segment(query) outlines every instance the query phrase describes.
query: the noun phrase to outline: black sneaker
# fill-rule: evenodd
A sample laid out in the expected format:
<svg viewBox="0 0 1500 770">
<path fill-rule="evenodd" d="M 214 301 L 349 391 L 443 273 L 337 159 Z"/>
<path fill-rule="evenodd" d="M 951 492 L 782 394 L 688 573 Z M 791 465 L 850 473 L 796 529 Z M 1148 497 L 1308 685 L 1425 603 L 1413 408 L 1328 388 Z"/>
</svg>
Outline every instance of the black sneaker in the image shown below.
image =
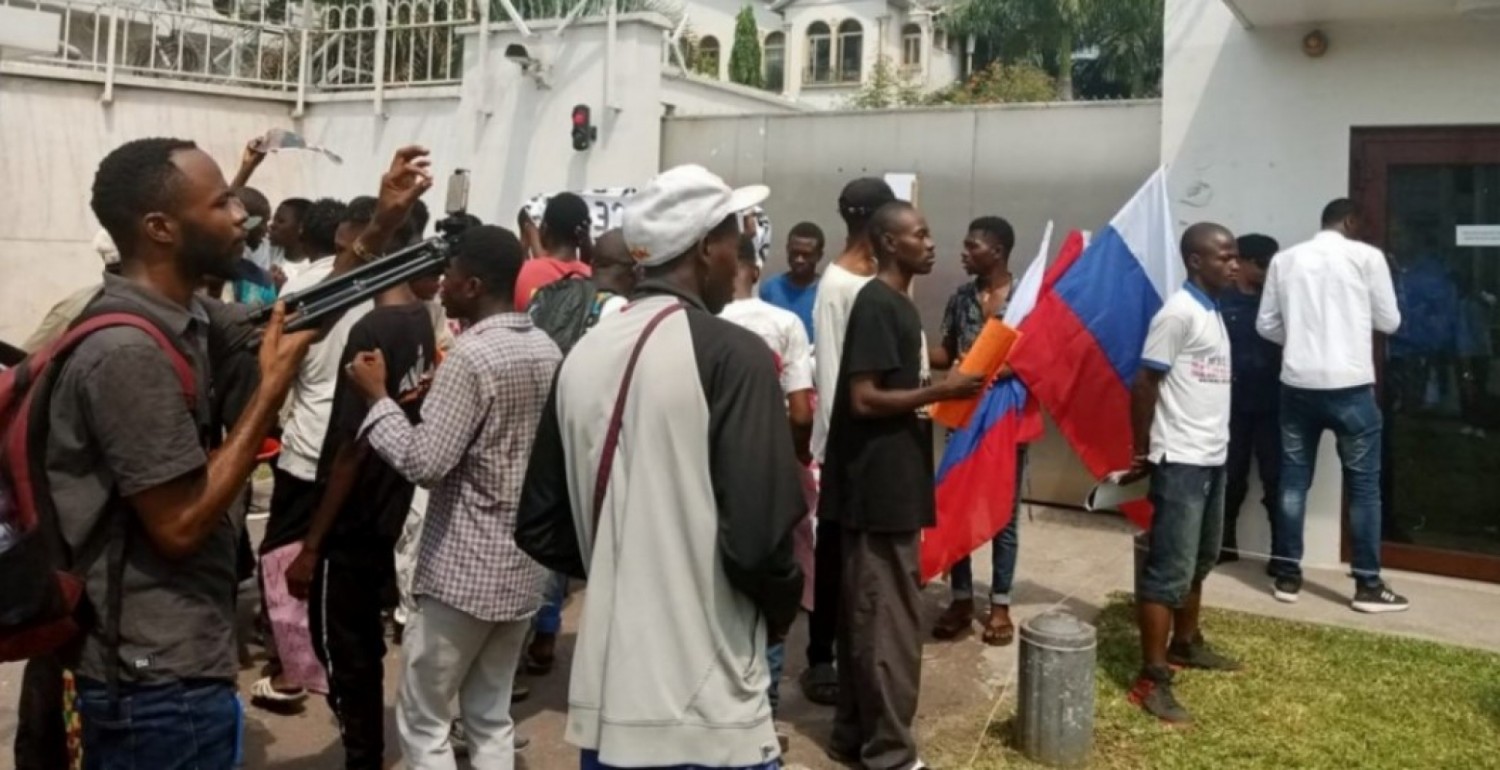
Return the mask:
<svg viewBox="0 0 1500 770">
<path fill-rule="evenodd" d="M 1357 611 L 1367 613 L 1376 613 L 1399 612 L 1409 609 L 1409 601 L 1404 597 L 1395 593 L 1381 580 L 1373 584 L 1358 586 L 1351 607 Z"/>
<path fill-rule="evenodd" d="M 1273 584 L 1273 597 L 1279 601 L 1286 603 L 1294 603 L 1298 601 L 1302 585 L 1302 578 L 1298 576 L 1275 576 Z"/>
<path fill-rule="evenodd" d="M 1208 645 L 1200 634 L 1194 641 L 1187 643 L 1173 643 L 1168 650 L 1168 662 L 1174 667 L 1226 672 L 1241 670 L 1241 663 L 1217 652 Z"/>
<path fill-rule="evenodd" d="M 1169 668 L 1144 668 L 1140 674 L 1128 696 L 1129 701 L 1164 722 L 1175 725 L 1185 725 L 1191 723 L 1191 715 L 1176 699 L 1172 689 L 1173 674 Z"/>
</svg>

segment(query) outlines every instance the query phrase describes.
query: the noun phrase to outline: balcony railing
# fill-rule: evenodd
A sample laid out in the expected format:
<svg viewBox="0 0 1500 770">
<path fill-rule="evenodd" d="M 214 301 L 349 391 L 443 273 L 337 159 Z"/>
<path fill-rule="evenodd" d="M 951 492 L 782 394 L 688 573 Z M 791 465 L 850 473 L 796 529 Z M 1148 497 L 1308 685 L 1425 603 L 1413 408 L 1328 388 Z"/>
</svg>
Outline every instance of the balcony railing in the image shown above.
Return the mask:
<svg viewBox="0 0 1500 770">
<path fill-rule="evenodd" d="M 320 3 L 277 0 L 0 0 L 0 4 L 58 14 L 61 18 L 58 52 L 27 57 L 22 62 L 107 74 L 121 74 L 285 92 L 296 91 L 304 81 L 308 89 L 325 91 L 387 87 L 457 84 L 461 78 L 462 39 L 455 31 L 477 19 L 469 0 L 390 0 Z"/>
<path fill-rule="evenodd" d="M 847 69 L 816 66 L 811 66 L 804 69 L 803 74 L 803 85 L 858 85 L 861 81 L 861 71 L 855 67 Z"/>
</svg>

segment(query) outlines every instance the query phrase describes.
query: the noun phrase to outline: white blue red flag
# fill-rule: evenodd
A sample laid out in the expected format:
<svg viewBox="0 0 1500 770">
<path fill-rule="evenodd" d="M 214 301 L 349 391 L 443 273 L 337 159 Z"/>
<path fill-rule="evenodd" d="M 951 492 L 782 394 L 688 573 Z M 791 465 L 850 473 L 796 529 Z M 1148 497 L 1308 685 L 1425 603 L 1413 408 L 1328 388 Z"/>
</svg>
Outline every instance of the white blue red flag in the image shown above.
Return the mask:
<svg viewBox="0 0 1500 770">
<path fill-rule="evenodd" d="M 1175 248 L 1164 171 L 1159 169 L 1104 228 L 1097 232 L 1085 249 L 1081 236 L 1071 236 L 1047 274 L 1036 306 L 1021 327 L 1022 335 L 1010 360 L 1014 371 L 1049 414 L 1095 478 L 1130 466 L 1133 448 L 1130 412 L 1130 393 L 1149 323 L 1169 295 L 1184 281 L 1185 270 Z M 1126 506 L 1125 515 L 1141 527 L 1149 526 L 1151 511 L 1148 503 Z"/>
</svg>

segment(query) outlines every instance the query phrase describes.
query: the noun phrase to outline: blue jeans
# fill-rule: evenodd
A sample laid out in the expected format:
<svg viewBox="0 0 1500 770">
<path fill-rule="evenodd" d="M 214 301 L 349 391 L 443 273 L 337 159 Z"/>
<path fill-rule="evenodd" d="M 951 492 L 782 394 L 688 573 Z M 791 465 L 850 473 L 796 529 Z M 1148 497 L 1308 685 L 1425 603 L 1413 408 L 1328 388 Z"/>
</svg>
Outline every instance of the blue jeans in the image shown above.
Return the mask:
<svg viewBox="0 0 1500 770">
<path fill-rule="evenodd" d="M 992 540 L 992 559 L 991 604 L 1006 606 L 1011 604 L 1011 593 L 1018 554 L 1018 537 L 1017 522 L 1019 517 L 1024 475 L 1027 467 L 1027 446 L 1021 445 L 1018 449 L 1016 484 L 1013 496 L 1012 515 L 1009 524 Z M 966 556 L 951 566 L 949 578 L 953 601 L 967 601 L 973 599 L 973 582 L 972 557 Z"/>
<path fill-rule="evenodd" d="M 81 719 L 85 770 L 228 770 L 241 764 L 243 709 L 232 683 L 202 680 L 148 686 L 120 684 L 118 710 L 112 709 L 106 685 L 92 680 L 78 679 L 77 708 Z"/>
<path fill-rule="evenodd" d="M 768 690 L 768 698 L 774 717 L 779 707 L 779 684 L 784 669 L 785 653 L 785 642 L 767 646 L 767 660 L 770 677 L 770 684 Z"/>
<path fill-rule="evenodd" d="M 1226 473 L 1223 466 L 1201 466 L 1164 462 L 1157 465 L 1152 475 L 1149 496 L 1155 510 L 1147 537 L 1149 549 L 1137 589 L 1139 600 L 1175 608 L 1182 607 L 1193 587 L 1201 583 L 1217 563 L 1222 541 Z"/>
<path fill-rule="evenodd" d="M 544 603 L 535 616 L 534 631 L 539 634 L 557 635 L 561 631 L 562 619 L 562 609 L 566 596 L 568 585 L 568 578 L 566 574 L 554 572 L 549 574 L 544 593 Z"/>
<path fill-rule="evenodd" d="M 1382 461 L 1382 416 L 1375 399 L 1373 386 L 1323 391 L 1305 390 L 1283 385 L 1281 399 L 1282 477 L 1281 503 L 1275 521 L 1273 569 L 1278 576 L 1300 577 L 1306 506 L 1322 431 L 1334 432 L 1343 469 L 1349 520 L 1349 532 L 1353 545 L 1352 570 L 1360 586 L 1379 582 L 1382 508 L 1380 481 Z"/>
</svg>

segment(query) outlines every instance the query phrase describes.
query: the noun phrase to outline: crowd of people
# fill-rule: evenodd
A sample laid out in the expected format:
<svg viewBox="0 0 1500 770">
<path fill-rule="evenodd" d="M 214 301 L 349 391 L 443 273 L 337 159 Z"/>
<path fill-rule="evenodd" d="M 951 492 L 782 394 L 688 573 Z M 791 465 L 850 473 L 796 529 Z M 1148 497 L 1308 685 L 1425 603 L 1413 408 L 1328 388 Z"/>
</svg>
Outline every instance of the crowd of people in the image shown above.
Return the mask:
<svg viewBox="0 0 1500 770">
<path fill-rule="evenodd" d="M 849 181 L 835 204 L 846 231 L 839 254 L 822 267 L 828 239 L 809 221 L 789 229 L 785 272 L 767 278 L 744 217 L 771 194 L 761 186 L 734 189 L 700 166 L 680 166 L 652 178 L 624 203 L 620 228 L 593 239 L 589 207 L 574 194 L 554 195 L 511 230 L 468 217 L 446 266 L 387 288 L 311 331 L 285 332 L 287 298 L 424 239 L 430 219 L 420 199 L 432 182 L 425 149 L 401 148 L 370 198 L 269 201 L 247 184 L 265 156 L 252 142 L 233 180 L 191 141 L 146 138 L 124 144 L 100 162 L 92 192 L 104 278 L 57 305 L 24 348 L 41 351 L 82 320 L 110 311 L 144 317 L 160 334 L 112 326 L 81 339 L 46 377 L 44 476 L 69 567 L 82 576 L 90 620 L 76 642 L 28 662 L 16 748 L 17 768 L 56 770 L 72 763 L 64 711 L 77 711 L 84 767 L 234 768 L 243 730 L 235 625 L 238 584 L 254 577 L 268 665 L 246 696 L 271 712 L 326 694 L 350 770 L 383 767 L 387 624 L 402 648 L 395 737 L 409 768 L 451 768 L 460 749 L 475 768 L 513 768 L 517 736 L 510 705 L 525 693 L 517 674 L 551 671 L 570 582 L 587 581 L 570 675 L 566 734 L 586 768 L 778 768 L 787 743 L 776 726 L 787 632 L 800 613 L 809 616 L 802 689 L 809 700 L 836 709 L 828 756 L 872 770 L 924 768 L 914 733 L 925 635 L 954 640 L 980 622 L 984 644 L 1009 645 L 1017 635 L 1010 609 L 1018 552 L 1017 516 L 994 536 L 987 613 L 976 610 L 972 560 L 951 567 L 951 603 L 931 629 L 923 629 L 918 544 L 936 517 L 928 405 L 981 395 L 988 380 L 957 368 L 989 318 L 1002 317 L 1013 295 L 1013 226 L 998 215 L 976 218 L 962 236 L 961 264 L 971 278 L 952 293 L 930 347 L 910 289 L 937 261 L 934 235 L 921 211 L 876 177 Z M 1272 519 L 1274 596 L 1294 602 L 1299 591 L 1302 523 L 1319 433 L 1334 430 L 1351 492 L 1356 610 L 1389 612 L 1407 605 L 1379 579 L 1379 413 L 1373 402 L 1369 334 L 1400 324 L 1383 257 L 1356 241 L 1358 214 L 1342 200 L 1329 206 L 1320 235 L 1279 255 L 1275 241 L 1200 222 L 1181 239 L 1189 280 L 1151 322 L 1134 391 L 1135 477 L 1150 475 L 1155 515 L 1137 595 L 1143 662 L 1131 699 L 1164 721 L 1190 718 L 1172 694 L 1173 668 L 1232 670 L 1237 664 L 1205 643 L 1198 621 L 1203 579 L 1219 561 L 1236 558 L 1235 521 L 1256 458 Z M 265 532 L 252 555 L 245 520 L 252 472 L 269 460 L 273 486 Z"/>
</svg>

